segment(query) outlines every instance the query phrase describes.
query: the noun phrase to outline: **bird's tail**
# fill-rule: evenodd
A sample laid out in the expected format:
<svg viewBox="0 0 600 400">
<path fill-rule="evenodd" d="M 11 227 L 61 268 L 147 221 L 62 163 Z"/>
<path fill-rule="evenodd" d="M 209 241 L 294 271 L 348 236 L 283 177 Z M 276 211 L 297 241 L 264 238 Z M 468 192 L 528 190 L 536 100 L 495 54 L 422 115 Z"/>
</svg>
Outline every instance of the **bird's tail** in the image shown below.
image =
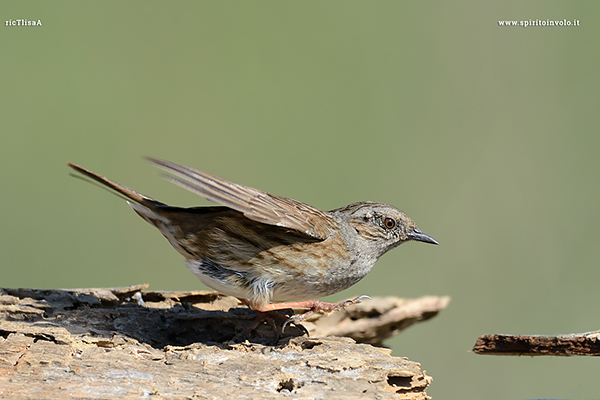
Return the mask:
<svg viewBox="0 0 600 400">
<path fill-rule="evenodd" d="M 136 192 L 135 191 L 117 183 L 92 171 L 72 163 L 68 163 L 68 166 L 83 175 L 124 196 L 136 203 L 140 204 L 147 207 L 153 208 L 159 205 L 163 204 L 149 197 Z"/>
</svg>

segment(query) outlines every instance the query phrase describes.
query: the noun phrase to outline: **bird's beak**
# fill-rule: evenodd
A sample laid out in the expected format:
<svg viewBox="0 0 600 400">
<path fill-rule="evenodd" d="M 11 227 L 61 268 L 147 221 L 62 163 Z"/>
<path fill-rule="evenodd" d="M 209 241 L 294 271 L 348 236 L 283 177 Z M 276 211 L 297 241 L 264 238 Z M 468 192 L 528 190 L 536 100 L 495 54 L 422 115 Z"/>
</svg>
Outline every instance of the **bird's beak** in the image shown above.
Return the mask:
<svg viewBox="0 0 600 400">
<path fill-rule="evenodd" d="M 440 244 L 432 237 L 424 233 L 417 229 L 416 228 L 413 232 L 408 234 L 407 237 L 408 235 L 409 240 L 413 240 L 437 245 Z"/>
</svg>

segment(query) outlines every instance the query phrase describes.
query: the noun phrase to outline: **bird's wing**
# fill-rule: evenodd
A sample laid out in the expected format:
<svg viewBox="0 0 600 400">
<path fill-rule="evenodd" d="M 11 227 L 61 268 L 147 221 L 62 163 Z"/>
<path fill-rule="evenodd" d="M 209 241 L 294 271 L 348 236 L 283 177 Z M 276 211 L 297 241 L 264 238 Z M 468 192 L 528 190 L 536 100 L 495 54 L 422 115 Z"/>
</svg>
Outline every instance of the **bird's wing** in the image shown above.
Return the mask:
<svg viewBox="0 0 600 400">
<path fill-rule="evenodd" d="M 210 174 L 172 162 L 151 158 L 147 158 L 150 162 L 171 174 L 163 176 L 172 182 L 213 202 L 218 203 L 243 213 L 248 218 L 258 222 L 293 229 L 319 239 L 325 239 L 330 236 L 337 226 L 333 218 L 323 211 L 301 202 L 291 199 L 273 195 L 263 191 L 234 183 Z"/>
</svg>

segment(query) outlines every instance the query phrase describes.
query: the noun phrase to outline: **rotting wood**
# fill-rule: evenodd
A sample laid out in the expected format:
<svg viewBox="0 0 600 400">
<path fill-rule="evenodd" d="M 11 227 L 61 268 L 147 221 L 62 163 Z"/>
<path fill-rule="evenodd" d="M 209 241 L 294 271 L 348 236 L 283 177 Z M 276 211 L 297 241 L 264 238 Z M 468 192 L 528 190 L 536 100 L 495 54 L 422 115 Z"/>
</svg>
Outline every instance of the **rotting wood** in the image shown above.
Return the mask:
<svg viewBox="0 0 600 400">
<path fill-rule="evenodd" d="M 507 335 L 497 334 L 480 336 L 472 350 L 477 354 L 498 355 L 557 356 L 585 355 L 590 356 L 600 356 L 600 331 L 593 331 L 584 333 L 553 336 L 529 335 Z"/>
<path fill-rule="evenodd" d="M 294 397 L 427 399 L 425 390 L 431 381 L 416 362 L 390 355 L 390 350 L 354 342 L 382 344 L 383 340 L 416 322 L 430 318 L 447 306 L 449 298 L 426 297 L 413 300 L 378 298 L 350 307 L 344 312 L 316 316 L 304 324 L 312 336 L 306 338 L 297 327 L 286 327 L 286 336 L 274 345 L 271 326 L 263 325 L 243 343 L 232 341 L 254 317 L 251 311 L 240 305 L 239 300 L 213 292 L 168 292 L 146 291 L 147 284 L 123 288 L 54 290 L 22 289 L 0 289 L 0 398 L 45 398 L 49 392 L 56 398 L 72 396 L 85 398 L 140 397 L 156 394 L 202 398 L 219 398 L 234 395 L 239 399 Z M 354 338 L 331 337 L 344 335 Z"/>
</svg>

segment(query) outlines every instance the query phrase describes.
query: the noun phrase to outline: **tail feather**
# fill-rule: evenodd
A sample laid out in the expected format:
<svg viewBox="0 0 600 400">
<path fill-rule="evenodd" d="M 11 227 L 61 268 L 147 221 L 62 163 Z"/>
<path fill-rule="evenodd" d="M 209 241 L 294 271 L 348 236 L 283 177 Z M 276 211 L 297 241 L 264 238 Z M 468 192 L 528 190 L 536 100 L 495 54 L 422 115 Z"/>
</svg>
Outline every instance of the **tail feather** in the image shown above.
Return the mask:
<svg viewBox="0 0 600 400">
<path fill-rule="evenodd" d="M 68 163 L 68 166 L 80 173 L 107 187 L 112 190 L 123 195 L 134 202 L 152 208 L 163 204 L 149 197 L 136 192 L 107 178 L 87 169 L 72 163 Z"/>
</svg>

